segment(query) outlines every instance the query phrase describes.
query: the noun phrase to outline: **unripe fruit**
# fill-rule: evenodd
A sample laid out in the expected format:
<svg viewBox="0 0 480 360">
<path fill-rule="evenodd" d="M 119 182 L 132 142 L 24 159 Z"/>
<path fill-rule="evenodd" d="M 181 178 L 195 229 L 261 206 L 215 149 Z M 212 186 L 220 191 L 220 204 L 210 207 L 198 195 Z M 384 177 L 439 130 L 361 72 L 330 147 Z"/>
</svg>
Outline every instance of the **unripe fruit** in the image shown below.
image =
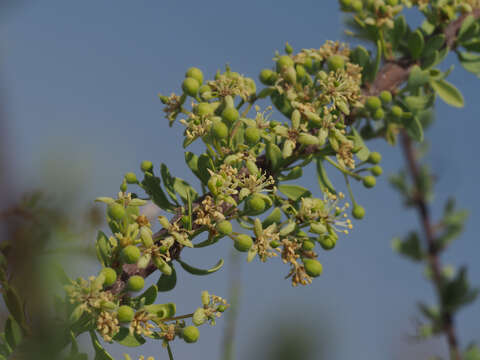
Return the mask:
<svg viewBox="0 0 480 360">
<path fill-rule="evenodd" d="M 200 116 L 210 115 L 213 114 L 213 110 L 212 106 L 209 103 L 205 102 L 201 102 L 203 103 L 199 103 L 196 107 L 196 113 Z"/>
<path fill-rule="evenodd" d="M 391 6 L 395 6 L 398 5 L 398 0 L 386 0 L 386 3 Z"/>
<path fill-rule="evenodd" d="M 196 79 L 200 86 L 203 82 L 203 72 L 199 69 L 195 67 L 192 67 L 188 69 L 185 75 L 185 77 L 189 77 L 194 79 Z"/>
<path fill-rule="evenodd" d="M 333 55 L 328 58 L 327 63 L 328 69 L 331 71 L 336 71 L 340 69 L 343 69 L 345 65 L 344 58 L 340 55 Z"/>
<path fill-rule="evenodd" d="M 360 12 L 363 8 L 363 2 L 360 0 L 353 0 L 352 3 L 352 9 L 356 12 Z"/>
<path fill-rule="evenodd" d="M 248 145 L 253 145 L 257 144 L 260 139 L 260 132 L 257 128 L 253 127 L 248 127 L 245 131 L 244 136 L 245 140 Z"/>
<path fill-rule="evenodd" d="M 272 70 L 268 69 L 263 69 L 265 70 L 262 70 L 259 76 L 260 81 L 265 85 L 272 85 L 275 83 L 276 79 L 276 75 Z"/>
<path fill-rule="evenodd" d="M 129 172 L 125 174 L 125 178 L 126 182 L 130 184 L 134 184 L 137 183 L 137 179 L 136 174 L 132 172 Z"/>
<path fill-rule="evenodd" d="M 126 192 L 127 190 L 127 182 L 124 180 L 120 186 L 120 191 L 122 192 Z"/>
<path fill-rule="evenodd" d="M 291 54 L 293 53 L 293 49 L 291 45 L 287 42 L 286 41 L 285 48 L 285 52 L 290 55 Z"/>
<path fill-rule="evenodd" d="M 131 322 L 134 319 L 135 313 L 134 309 L 132 307 L 125 305 L 123 305 L 118 308 L 117 317 L 117 318 L 120 323 L 127 323 Z"/>
<path fill-rule="evenodd" d="M 305 265 L 305 270 L 308 275 L 313 277 L 317 277 L 321 275 L 323 270 L 323 267 L 319 261 L 314 259 L 303 259 L 304 267 Z"/>
<path fill-rule="evenodd" d="M 351 0 L 340 0 L 340 4 L 344 7 L 347 8 L 349 8 L 351 4 Z"/>
<path fill-rule="evenodd" d="M 309 240 L 305 240 L 302 244 L 302 249 L 306 251 L 309 251 L 314 249 L 315 247 L 315 243 Z"/>
<path fill-rule="evenodd" d="M 307 74 L 307 72 L 303 65 L 297 64 L 295 67 L 298 80 L 299 79 L 303 79 Z"/>
<path fill-rule="evenodd" d="M 380 93 L 380 98 L 383 103 L 387 104 L 391 102 L 392 100 L 392 95 L 389 91 L 385 90 Z"/>
<path fill-rule="evenodd" d="M 127 282 L 127 287 L 129 291 L 133 291 L 134 292 L 142 290 L 144 286 L 144 278 L 138 275 L 134 275 L 130 277 Z"/>
<path fill-rule="evenodd" d="M 373 112 L 381 107 L 381 101 L 378 97 L 374 96 L 369 96 L 371 97 L 368 97 L 365 104 L 367 108 L 368 109 Z"/>
<path fill-rule="evenodd" d="M 199 87 L 199 82 L 195 79 L 191 77 L 187 77 L 183 82 L 182 84 L 182 88 L 184 92 L 188 95 L 192 97 L 196 97 Z"/>
<path fill-rule="evenodd" d="M 227 220 L 223 220 L 216 225 L 216 229 L 219 233 L 221 235 L 229 235 L 232 231 L 232 224 Z"/>
<path fill-rule="evenodd" d="M 228 127 L 223 122 L 219 121 L 216 121 L 212 126 L 212 132 L 215 138 L 220 139 L 218 140 L 224 139 L 228 137 Z"/>
<path fill-rule="evenodd" d="M 400 106 L 396 105 L 394 105 L 393 107 L 392 105 L 391 111 L 392 115 L 396 118 L 401 118 L 403 115 L 403 110 Z"/>
<path fill-rule="evenodd" d="M 257 195 L 252 195 L 247 201 L 247 208 L 255 214 L 257 214 L 262 213 L 265 209 L 265 202 L 262 197 L 261 197 Z"/>
<path fill-rule="evenodd" d="M 229 124 L 232 124 L 239 119 L 239 113 L 237 109 L 233 107 L 227 107 L 222 113 L 221 115 L 224 120 Z"/>
<path fill-rule="evenodd" d="M 370 170 L 371 173 L 375 176 L 380 176 L 383 172 L 383 170 L 381 166 L 377 165 L 375 166 L 373 166 Z"/>
<path fill-rule="evenodd" d="M 109 205 L 107 210 L 108 216 L 115 220 L 121 220 L 125 217 L 126 213 L 125 208 L 121 205 L 117 203 L 112 203 L 114 204 Z"/>
<path fill-rule="evenodd" d="M 115 270 L 109 267 L 108 267 L 101 269 L 100 274 L 103 275 L 105 277 L 104 286 L 108 287 L 113 285 L 115 282 L 117 278 L 117 274 L 116 274 Z"/>
<path fill-rule="evenodd" d="M 152 171 L 153 167 L 153 163 L 150 161 L 145 161 L 147 160 L 143 161 L 142 162 L 140 167 L 142 172 Z"/>
<path fill-rule="evenodd" d="M 234 248 L 241 252 L 246 252 L 252 247 L 253 243 L 253 239 L 249 236 L 245 234 L 239 234 L 234 240 Z"/>
<path fill-rule="evenodd" d="M 365 213 L 365 209 L 361 206 L 357 204 L 355 204 L 352 211 L 352 216 L 356 219 L 361 219 L 364 217 Z"/>
<path fill-rule="evenodd" d="M 133 245 L 127 245 L 122 251 L 122 258 L 124 262 L 129 264 L 133 264 L 137 262 L 141 255 L 139 248 Z"/>
<path fill-rule="evenodd" d="M 184 328 L 182 332 L 182 336 L 185 342 L 190 343 L 194 343 L 198 340 L 199 336 L 199 331 L 197 327 L 193 326 L 188 326 Z"/>
<path fill-rule="evenodd" d="M 285 68 L 289 67 L 294 66 L 294 62 L 290 56 L 288 56 L 284 55 L 279 58 L 276 65 L 277 68 L 277 72 L 280 72 Z"/>
<path fill-rule="evenodd" d="M 383 109 L 381 108 L 380 108 L 376 110 L 373 115 L 374 120 L 380 120 L 384 118 L 385 117 L 385 113 Z"/>
<path fill-rule="evenodd" d="M 369 156 L 368 161 L 369 162 L 373 164 L 377 164 L 381 162 L 382 157 L 380 153 L 376 152 L 371 152 Z"/>
<path fill-rule="evenodd" d="M 374 176 L 365 176 L 363 179 L 363 185 L 367 188 L 373 188 L 376 184 L 376 180 Z"/>
<path fill-rule="evenodd" d="M 330 250 L 334 248 L 336 244 L 337 239 L 333 236 L 331 235 L 327 235 L 329 236 L 322 236 L 318 237 L 318 241 L 323 249 L 326 250 Z"/>
</svg>

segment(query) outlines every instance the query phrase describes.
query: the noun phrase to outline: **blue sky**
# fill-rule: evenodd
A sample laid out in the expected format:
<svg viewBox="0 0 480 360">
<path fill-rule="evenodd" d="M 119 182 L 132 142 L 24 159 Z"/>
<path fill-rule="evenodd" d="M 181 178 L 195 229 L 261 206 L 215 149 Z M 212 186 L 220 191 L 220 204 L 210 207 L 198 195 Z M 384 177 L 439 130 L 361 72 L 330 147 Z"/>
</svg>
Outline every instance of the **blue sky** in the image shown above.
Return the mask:
<svg viewBox="0 0 480 360">
<path fill-rule="evenodd" d="M 14 156 L 14 179 L 22 187 L 48 182 L 52 188 L 65 188 L 64 184 L 73 181 L 81 185 L 81 199 L 86 205 L 99 195 L 115 195 L 124 172 L 137 170 L 142 159 L 151 159 L 156 165 L 164 161 L 176 176 L 192 181 L 193 177 L 183 161 L 181 126 L 168 127 L 156 94 L 178 92 L 185 70 L 191 66 L 200 67 L 208 78 L 228 62 L 235 71 L 255 78 L 261 69 L 272 65 L 274 50 L 282 50 L 286 40 L 297 50 L 307 47 L 319 47 L 327 39 L 344 39 L 341 14 L 335 1 L 246 1 L 108 2 L 89 1 L 75 2 L 51 1 L 25 1 L 2 19 L 0 41 L 0 73 L 8 104 L 8 142 Z M 418 225 L 415 213 L 403 211 L 400 201 L 383 175 L 374 191 L 355 186 L 357 199 L 367 210 L 366 220 L 356 223 L 352 234 L 340 240 L 335 250 L 321 255 L 325 274 L 307 288 L 293 288 L 283 278 L 288 269 L 278 260 L 242 265 L 242 292 L 236 342 L 238 358 L 257 358 L 255 348 L 274 330 L 269 326 L 276 317 L 290 319 L 291 332 L 296 332 L 302 325 L 327 327 L 331 341 L 324 350 L 330 359 L 401 359 L 434 353 L 445 353 L 444 340 L 415 345 L 406 341 L 406 334 L 412 333 L 417 300 L 436 301 L 432 289 L 422 276 L 423 269 L 394 254 L 390 246 L 391 239 Z M 438 102 L 436 123 L 427 135 L 433 150 L 429 159 L 438 178 L 436 204 L 438 209 L 449 195 L 456 196 L 460 205 L 471 212 L 466 231 L 445 256 L 445 263 L 456 265 L 467 263 L 472 281 L 480 285 L 479 245 L 476 226 L 479 216 L 477 138 L 480 127 L 479 80 L 457 66 L 449 80 L 462 89 L 467 104 L 461 111 Z M 164 301 L 177 301 L 179 313 L 189 312 L 200 304 L 200 291 L 206 289 L 225 297 L 229 288 L 226 268 L 213 276 L 199 279 L 180 272 L 181 282 L 175 291 L 164 296 Z M 173 344 L 177 358 L 218 359 L 223 323 L 221 319 L 215 328 L 201 327 L 201 341 L 195 345 Z M 480 333 L 480 306 L 478 302 L 458 315 L 459 334 L 464 345 Z M 220 257 L 229 258 L 231 245 L 227 240 L 216 247 L 184 254 L 187 259 L 204 266 L 215 263 Z M 383 154 L 385 174 L 391 173 L 403 165 L 399 150 L 378 140 L 368 145 Z M 164 351 L 153 344 L 141 350 L 143 354 L 166 358 Z M 310 188 L 318 187 L 312 170 L 300 182 Z M 133 355 L 140 352 L 113 346 L 111 351 L 117 356 L 126 351 Z"/>
</svg>

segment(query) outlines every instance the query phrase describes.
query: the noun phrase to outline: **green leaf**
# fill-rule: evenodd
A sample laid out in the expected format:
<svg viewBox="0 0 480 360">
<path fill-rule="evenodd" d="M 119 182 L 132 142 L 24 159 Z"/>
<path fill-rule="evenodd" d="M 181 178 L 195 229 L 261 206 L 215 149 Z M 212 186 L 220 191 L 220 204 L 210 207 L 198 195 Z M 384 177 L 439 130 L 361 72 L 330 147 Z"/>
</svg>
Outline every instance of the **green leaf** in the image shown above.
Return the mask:
<svg viewBox="0 0 480 360">
<path fill-rule="evenodd" d="M 425 45 L 423 56 L 428 56 L 441 49 L 445 43 L 445 39 L 446 39 L 444 34 L 437 34 L 429 39 Z"/>
<path fill-rule="evenodd" d="M 191 152 L 185 152 L 185 160 L 187 164 L 193 173 L 198 177 L 199 177 L 199 167 L 198 163 L 199 159 L 198 156 Z"/>
<path fill-rule="evenodd" d="M 475 39 L 468 42 L 462 44 L 465 49 L 469 51 L 478 52 L 480 52 L 480 41 L 479 39 Z"/>
<path fill-rule="evenodd" d="M 103 347 L 100 343 L 93 329 L 90 333 L 92 344 L 94 348 L 95 352 L 95 356 L 94 360 L 114 360 L 114 359 Z"/>
<path fill-rule="evenodd" d="M 269 142 L 266 147 L 266 155 L 271 165 L 271 167 L 273 171 L 277 170 L 280 166 L 283 160 L 282 153 L 281 149 L 275 144 L 273 142 Z"/>
<path fill-rule="evenodd" d="M 97 257 L 100 262 L 104 267 L 108 267 L 110 266 L 111 258 L 111 248 L 107 237 L 102 231 L 98 231 L 97 235 L 96 246 L 96 251 Z"/>
<path fill-rule="evenodd" d="M 144 305 L 149 305 L 155 302 L 156 298 L 157 298 L 158 290 L 156 285 L 153 285 L 149 287 L 144 293 L 137 297 L 137 299 L 141 301 L 143 298 L 144 300 Z"/>
<path fill-rule="evenodd" d="M 142 345 L 146 342 L 144 338 L 135 333 L 136 334 L 131 335 L 128 328 L 122 327 L 121 327 L 119 332 L 114 336 L 113 340 L 120 344 L 124 346 L 131 347 L 137 347 Z"/>
<path fill-rule="evenodd" d="M 293 180 L 297 179 L 301 177 L 303 173 L 303 170 L 301 166 L 295 166 L 289 173 L 283 176 L 279 176 L 279 181 L 284 181 Z"/>
<path fill-rule="evenodd" d="M 464 52 L 459 54 L 459 60 L 461 64 L 466 70 L 475 74 L 480 77 L 480 55 L 471 54 L 471 53 Z"/>
<path fill-rule="evenodd" d="M 361 136 L 355 128 L 352 128 L 352 133 L 354 137 L 353 142 L 354 140 L 354 148 L 356 149 L 360 149 L 359 151 L 354 154 L 362 161 L 366 161 L 368 158 L 370 154 L 370 152 L 368 148 L 365 144 Z"/>
<path fill-rule="evenodd" d="M 196 268 L 186 263 L 180 259 L 176 259 L 180 264 L 184 270 L 194 275 L 202 276 L 211 274 L 219 270 L 223 267 L 224 261 L 225 260 L 221 259 L 212 267 L 208 269 L 202 269 Z"/>
<path fill-rule="evenodd" d="M 160 319 L 162 319 L 169 318 L 174 316 L 176 312 L 176 305 L 173 303 L 167 303 L 165 304 L 155 304 L 144 306 L 144 309 L 148 312 L 154 315 Z"/>
<path fill-rule="evenodd" d="M 404 101 L 405 104 L 410 111 L 414 113 L 423 110 L 427 107 L 429 106 L 431 99 L 427 96 L 407 96 Z"/>
<path fill-rule="evenodd" d="M 470 14 L 462 21 L 461 26 L 458 32 L 457 38 L 458 40 L 457 41 L 461 42 L 466 39 L 468 39 L 468 38 L 471 33 L 472 26 L 473 28 L 476 20 L 474 16 Z"/>
<path fill-rule="evenodd" d="M 158 291 L 162 292 L 166 292 L 172 290 L 176 285 L 177 279 L 176 272 L 172 265 L 171 264 L 172 269 L 172 273 L 170 275 L 162 274 L 157 282 L 157 285 Z"/>
<path fill-rule="evenodd" d="M 462 267 L 455 278 L 451 280 L 446 283 L 441 290 L 441 296 L 442 304 L 447 312 L 448 311 L 455 312 L 461 307 L 469 304 L 475 300 L 478 294 L 478 289 L 471 289 L 468 282 L 467 277 L 467 271 L 465 267 Z"/>
<path fill-rule="evenodd" d="M 480 350 L 477 345 L 473 344 L 471 344 L 464 353 L 463 358 L 465 360 L 480 360 Z"/>
<path fill-rule="evenodd" d="M 174 202 L 178 203 L 178 200 L 175 193 L 174 185 L 175 179 L 170 173 L 166 165 L 162 163 L 160 166 L 162 181 L 167 193 Z"/>
<path fill-rule="evenodd" d="M 408 40 L 408 47 L 411 54 L 414 59 L 418 59 L 420 56 L 423 50 L 424 46 L 424 39 L 423 35 L 419 29 L 411 34 Z"/>
<path fill-rule="evenodd" d="M 427 71 L 423 71 L 418 65 L 414 65 L 416 66 L 413 66 L 410 72 L 408 80 L 408 84 L 407 86 L 411 89 L 415 89 L 429 82 L 430 78 L 429 74 Z"/>
<path fill-rule="evenodd" d="M 413 116 L 412 118 L 408 119 L 405 120 L 404 125 L 407 132 L 409 136 L 413 139 L 418 142 L 422 142 L 424 138 L 423 129 L 419 119 L 418 116 Z"/>
<path fill-rule="evenodd" d="M 266 217 L 262 223 L 262 227 L 265 228 L 274 223 L 278 223 L 277 224 L 281 222 L 282 214 L 281 210 L 278 208 L 274 208 L 272 212 Z"/>
<path fill-rule="evenodd" d="M 198 176 L 202 183 L 206 185 L 207 184 L 210 177 L 208 170 L 209 169 L 213 170 L 213 168 L 210 161 L 210 157 L 206 154 L 202 154 L 199 156 L 198 163 Z"/>
<path fill-rule="evenodd" d="M 23 338 L 22 331 L 18 323 L 11 316 L 7 318 L 5 325 L 5 337 L 8 344 L 12 350 L 13 350 L 18 347 L 21 343 Z"/>
<path fill-rule="evenodd" d="M 5 291 L 4 289 L 3 295 L 4 301 L 7 307 L 10 314 L 16 321 L 20 325 L 22 329 L 26 329 L 26 324 L 25 315 L 23 309 L 23 304 L 17 292 L 13 287 L 9 286 Z"/>
<path fill-rule="evenodd" d="M 175 190 L 180 196 L 183 202 L 186 204 L 189 196 L 191 198 L 193 202 L 198 196 L 198 194 L 193 187 L 188 184 L 187 182 L 182 179 L 178 178 L 176 178 L 175 177 L 173 186 Z"/>
<path fill-rule="evenodd" d="M 423 250 L 419 239 L 417 233 L 411 231 L 404 241 L 398 238 L 392 239 L 392 248 L 398 253 L 407 257 L 411 260 L 416 261 L 421 261 L 425 258 L 425 254 Z"/>
<path fill-rule="evenodd" d="M 430 83 L 432 87 L 442 100 L 446 103 L 452 106 L 460 108 L 464 106 L 464 100 L 462 95 L 458 89 L 453 85 L 445 80 L 435 80 Z"/>
<path fill-rule="evenodd" d="M 283 184 L 278 186 L 278 189 L 292 201 L 296 201 L 303 197 L 307 197 L 311 196 L 311 194 L 309 190 L 303 187 L 297 185 L 293 185 Z"/>
<path fill-rule="evenodd" d="M 332 194 L 336 194 L 336 192 L 329 178 L 323 165 L 323 160 L 319 158 L 316 160 L 317 168 L 317 177 L 320 188 L 323 192 L 327 191 L 331 193 Z"/>
<path fill-rule="evenodd" d="M 160 178 L 159 178 L 148 172 L 146 172 L 142 184 L 146 192 L 157 206 L 165 210 L 172 211 L 176 207 L 170 203 L 164 192 L 161 187 L 160 182 Z"/>
</svg>

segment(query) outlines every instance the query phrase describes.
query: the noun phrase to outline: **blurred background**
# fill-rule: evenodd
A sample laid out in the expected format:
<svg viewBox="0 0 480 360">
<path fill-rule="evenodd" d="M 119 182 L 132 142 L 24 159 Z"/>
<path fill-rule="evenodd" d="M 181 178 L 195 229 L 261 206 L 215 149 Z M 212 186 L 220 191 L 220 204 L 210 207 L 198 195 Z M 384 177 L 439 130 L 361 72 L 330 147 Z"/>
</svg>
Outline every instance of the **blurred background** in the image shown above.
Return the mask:
<svg viewBox="0 0 480 360">
<path fill-rule="evenodd" d="M 68 273 L 73 276 L 87 276 L 96 272 L 98 264 L 88 253 L 95 240 L 94 231 L 86 231 L 99 223 L 93 201 L 97 196 L 115 196 L 125 172 L 138 171 L 141 160 L 167 163 L 173 175 L 199 185 L 184 162 L 182 128 L 178 123 L 169 128 L 157 95 L 178 92 L 186 69 L 197 65 L 208 79 L 229 63 L 233 70 L 256 79 L 262 68 L 271 67 L 275 49 L 282 52 L 286 40 L 298 51 L 303 48 L 318 48 L 328 39 L 355 42 L 344 35 L 343 20 L 336 1 L 238 1 L 114 2 L 85 0 L 81 2 L 20 0 L 0 2 L 0 164 L 1 204 L 16 201 L 24 192 L 39 189 L 55 199 L 55 210 L 69 219 L 85 252 L 78 252 Z M 360 185 L 354 188 L 358 202 L 366 208 L 367 214 L 347 237 L 341 237 L 334 251 L 321 253 L 325 273 L 310 286 L 293 288 L 284 278 L 288 269 L 276 258 L 265 264 L 257 261 L 247 265 L 244 258 L 231 261 L 231 242 L 221 242 L 215 247 L 184 252 L 184 257 L 200 267 L 212 265 L 221 257 L 229 261 L 224 269 L 212 276 L 198 278 L 179 270 L 180 280 L 175 290 L 159 297 L 159 301 L 176 301 L 178 313 L 189 313 L 199 305 L 202 289 L 226 298 L 233 283 L 237 285 L 238 303 L 233 348 L 237 359 L 424 359 L 431 355 L 447 353 L 444 338 L 420 343 L 411 340 L 409 336 L 415 333 L 416 301 L 435 302 L 434 291 L 422 275 L 424 269 L 398 256 L 391 250 L 391 239 L 418 226 L 416 213 L 404 211 L 399 198 L 382 175 L 374 190 L 366 190 Z M 464 92 L 466 107 L 459 110 L 438 102 L 436 124 L 426 133 L 433 149 L 428 158 L 438 179 L 435 202 L 438 215 L 448 195 L 456 196 L 459 206 L 471 211 L 466 231 L 448 252 L 443 262 L 456 266 L 467 263 L 472 283 L 480 285 L 480 244 L 475 226 L 480 218 L 478 180 L 480 173 L 477 142 L 480 125 L 479 80 L 457 65 L 449 80 Z M 229 340 L 228 319 L 222 318 L 215 327 L 202 326 L 200 342 L 190 345 L 175 341 L 173 348 L 176 359 L 222 359 L 226 335 Z M 480 340 L 480 305 L 478 301 L 460 313 L 457 319 L 459 337 L 465 347 L 470 340 Z M 383 140 L 367 144 L 382 155 L 386 175 L 404 166 L 399 149 L 390 147 Z M 166 353 L 157 342 L 133 349 L 106 345 L 116 359 L 125 353 L 166 358 Z M 299 183 L 320 193 L 314 170 L 310 169 Z M 412 23 L 419 23 L 421 18 L 412 12 L 407 12 Z M 458 65 L 453 56 L 445 63 Z"/>
</svg>

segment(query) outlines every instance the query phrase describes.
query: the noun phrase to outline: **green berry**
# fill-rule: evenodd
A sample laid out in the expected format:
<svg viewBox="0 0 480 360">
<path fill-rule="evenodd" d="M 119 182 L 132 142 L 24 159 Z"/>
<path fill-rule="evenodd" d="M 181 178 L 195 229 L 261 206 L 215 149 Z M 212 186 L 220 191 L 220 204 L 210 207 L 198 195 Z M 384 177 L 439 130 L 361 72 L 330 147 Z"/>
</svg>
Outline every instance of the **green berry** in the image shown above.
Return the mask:
<svg viewBox="0 0 480 360">
<path fill-rule="evenodd" d="M 245 234 L 238 234 L 234 240 L 234 248 L 241 252 L 246 252 L 252 247 L 253 243 L 253 241 L 251 237 Z"/>
<path fill-rule="evenodd" d="M 351 4 L 352 0 L 340 0 L 340 3 L 343 7 L 348 8 L 352 5 Z"/>
<path fill-rule="evenodd" d="M 203 72 L 199 69 L 195 67 L 192 67 L 188 69 L 185 75 L 186 78 L 190 77 L 191 78 L 196 79 L 200 86 L 203 82 Z"/>
<path fill-rule="evenodd" d="M 219 233 L 221 235 L 229 235 L 232 231 L 232 224 L 227 220 L 223 220 L 216 225 L 216 229 Z"/>
<path fill-rule="evenodd" d="M 386 3 L 391 6 L 395 6 L 398 5 L 398 0 L 386 0 Z"/>
<path fill-rule="evenodd" d="M 228 137 L 228 128 L 223 122 L 219 121 L 216 121 L 212 126 L 212 132 L 215 137 L 216 138 L 220 140 Z"/>
<path fill-rule="evenodd" d="M 402 117 L 403 115 L 403 110 L 400 106 L 396 105 L 395 105 L 391 107 L 391 112 L 394 117 L 398 119 Z"/>
<path fill-rule="evenodd" d="M 144 282 L 145 284 L 144 278 L 138 275 L 134 275 L 130 277 L 127 282 L 127 287 L 129 291 L 137 292 L 138 291 L 142 290 L 144 287 Z"/>
<path fill-rule="evenodd" d="M 116 274 L 115 270 L 109 267 L 108 267 L 101 269 L 100 274 L 103 275 L 105 277 L 104 286 L 108 287 L 113 285 L 115 282 L 117 278 L 117 274 Z"/>
<path fill-rule="evenodd" d="M 304 267 L 305 265 L 305 270 L 308 275 L 313 277 L 317 277 L 321 275 L 323 270 L 323 267 L 319 261 L 314 259 L 303 259 Z"/>
<path fill-rule="evenodd" d="M 272 85 L 275 83 L 276 77 L 275 73 L 271 70 L 269 69 L 265 69 L 261 71 L 259 77 L 260 81 L 265 85 Z"/>
<path fill-rule="evenodd" d="M 117 203 L 112 203 L 114 204 L 109 205 L 107 210 L 108 216 L 115 220 L 121 220 L 125 217 L 126 213 L 125 209 L 122 205 Z"/>
<path fill-rule="evenodd" d="M 293 49 L 291 45 L 287 42 L 286 41 L 285 48 L 285 52 L 290 55 L 291 54 L 293 53 Z"/>
<path fill-rule="evenodd" d="M 199 89 L 199 82 L 195 79 L 191 77 L 187 77 L 183 82 L 182 84 L 182 88 L 184 92 L 188 95 L 192 97 L 196 97 L 197 94 Z"/>
<path fill-rule="evenodd" d="M 136 263 L 139 259 L 141 255 L 139 248 L 134 245 L 127 245 L 122 251 L 122 258 L 124 262 L 128 264 L 132 264 Z"/>
<path fill-rule="evenodd" d="M 373 112 L 381 107 L 381 101 L 378 97 L 374 96 L 369 96 L 371 97 L 368 97 L 365 104 L 367 108 L 368 109 Z"/>
<path fill-rule="evenodd" d="M 307 76 L 307 72 L 305 68 L 305 67 L 300 64 L 298 64 L 295 66 L 297 77 L 297 78 L 302 79 Z"/>
<path fill-rule="evenodd" d="M 151 172 L 153 168 L 153 163 L 150 161 L 146 161 L 146 160 L 141 162 L 141 166 L 140 167 L 142 172 Z"/>
<path fill-rule="evenodd" d="M 125 192 L 127 191 L 127 182 L 124 180 L 120 186 L 120 191 Z"/>
<path fill-rule="evenodd" d="M 315 243 L 310 240 L 305 240 L 302 244 L 302 249 L 306 251 L 309 251 L 314 249 L 315 247 Z"/>
<path fill-rule="evenodd" d="M 196 114 L 200 116 L 204 116 L 213 114 L 213 110 L 212 106 L 208 103 L 206 102 L 202 102 L 197 105 L 195 109 L 196 110 Z"/>
<path fill-rule="evenodd" d="M 376 184 L 376 180 L 374 176 L 365 176 L 363 179 L 363 185 L 367 188 L 373 188 Z"/>
<path fill-rule="evenodd" d="M 265 202 L 261 196 L 257 195 L 252 195 L 247 201 L 247 208 L 255 214 L 259 214 L 263 212 L 264 211 L 266 206 Z"/>
<path fill-rule="evenodd" d="M 118 308 L 117 314 L 117 318 L 120 323 L 128 323 L 132 321 L 134 319 L 135 313 L 134 309 L 132 307 L 125 305 L 123 305 Z"/>
<path fill-rule="evenodd" d="M 382 167 L 378 165 L 374 166 L 370 169 L 370 171 L 374 176 L 378 176 L 382 175 L 383 171 Z"/>
<path fill-rule="evenodd" d="M 294 62 L 292 58 L 290 56 L 284 55 L 279 58 L 276 65 L 277 69 L 277 72 L 281 72 L 284 68 L 288 68 L 289 67 L 294 66 Z"/>
<path fill-rule="evenodd" d="M 380 108 L 376 110 L 373 115 L 374 120 L 381 120 L 385 117 L 385 113 L 383 109 L 381 108 Z"/>
<path fill-rule="evenodd" d="M 363 2 L 360 0 L 353 0 L 352 3 L 352 8 L 354 11 L 355 12 L 359 12 L 363 10 Z"/>
<path fill-rule="evenodd" d="M 376 152 L 371 152 L 368 159 L 368 162 L 374 164 L 379 164 L 381 161 L 382 157 L 380 153 Z"/>
<path fill-rule="evenodd" d="M 183 327 L 182 336 L 183 338 L 186 343 L 195 343 L 198 339 L 200 334 L 198 328 L 195 326 L 188 326 L 184 328 Z"/>
<path fill-rule="evenodd" d="M 244 136 L 246 143 L 250 145 L 254 145 L 257 144 L 260 139 L 260 132 L 257 128 L 253 127 L 248 127 L 245 131 Z"/>
<path fill-rule="evenodd" d="M 229 107 L 224 110 L 223 111 L 221 115 L 224 120 L 229 124 L 232 124 L 239 119 L 240 115 L 237 109 L 233 107 Z"/>
<path fill-rule="evenodd" d="M 385 90 L 380 93 L 380 98 L 383 103 L 386 104 L 390 103 L 392 100 L 392 94 L 388 91 Z"/>
<path fill-rule="evenodd" d="M 137 179 L 136 174 L 132 172 L 128 172 L 127 174 L 126 172 L 124 179 L 125 177 L 126 182 L 130 184 L 134 184 L 137 183 Z"/>
<path fill-rule="evenodd" d="M 329 57 L 327 61 L 327 66 L 330 71 L 336 71 L 344 68 L 345 64 L 344 58 L 340 55 L 333 55 Z"/>
<path fill-rule="evenodd" d="M 364 217 L 365 213 L 365 209 L 361 206 L 357 204 L 355 204 L 352 211 L 352 216 L 356 219 L 361 219 Z"/>
<path fill-rule="evenodd" d="M 318 241 L 323 249 L 326 250 L 330 250 L 334 248 L 336 244 L 337 238 L 331 235 L 327 236 L 320 236 L 318 237 Z"/>
</svg>

